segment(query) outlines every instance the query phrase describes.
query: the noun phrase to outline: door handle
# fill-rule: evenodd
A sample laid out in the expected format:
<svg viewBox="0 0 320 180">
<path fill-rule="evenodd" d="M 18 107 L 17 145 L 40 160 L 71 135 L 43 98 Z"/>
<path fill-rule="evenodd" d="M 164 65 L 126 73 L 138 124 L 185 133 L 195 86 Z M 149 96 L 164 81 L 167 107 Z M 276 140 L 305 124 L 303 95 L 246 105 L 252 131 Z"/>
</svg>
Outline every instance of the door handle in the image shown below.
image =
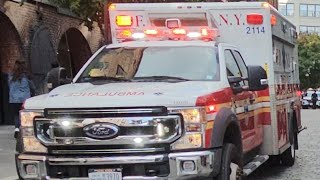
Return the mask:
<svg viewBox="0 0 320 180">
<path fill-rule="evenodd" d="M 249 100 L 251 104 L 254 102 L 255 102 L 255 98 L 253 97 L 252 96 Z"/>
<path fill-rule="evenodd" d="M 246 104 L 244 107 L 244 111 L 246 114 L 249 110 L 249 108 Z"/>
</svg>

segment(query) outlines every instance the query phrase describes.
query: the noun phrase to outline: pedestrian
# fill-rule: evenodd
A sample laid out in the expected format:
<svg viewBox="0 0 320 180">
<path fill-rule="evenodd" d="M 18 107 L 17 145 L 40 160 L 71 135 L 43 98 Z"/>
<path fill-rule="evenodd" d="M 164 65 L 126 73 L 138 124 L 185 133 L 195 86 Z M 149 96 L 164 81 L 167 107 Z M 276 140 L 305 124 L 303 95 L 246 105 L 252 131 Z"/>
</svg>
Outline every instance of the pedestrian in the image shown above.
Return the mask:
<svg viewBox="0 0 320 180">
<path fill-rule="evenodd" d="M 46 93 L 50 92 L 53 88 L 52 89 L 53 85 L 53 81 L 52 83 L 51 80 L 49 76 L 50 76 L 50 72 L 51 74 L 53 70 L 60 67 L 59 63 L 57 62 L 59 61 L 55 61 L 51 63 L 51 68 L 47 73 L 45 80 L 45 88 L 46 92 L 45 90 Z"/>
<path fill-rule="evenodd" d="M 312 107 L 314 108 L 312 109 L 316 109 L 316 103 L 318 100 L 318 96 L 316 92 L 316 90 L 313 91 L 315 92 L 311 95 L 312 99 L 311 97 L 313 105 Z"/>
<path fill-rule="evenodd" d="M 21 61 L 16 61 L 15 65 L 14 66 L 13 73 L 9 73 L 8 75 L 9 93 L 9 102 L 11 111 L 15 125 L 14 137 L 16 138 L 18 136 L 20 124 L 19 113 L 20 110 L 24 101 L 34 95 L 35 89 L 33 82 L 29 79 L 29 75 L 26 70 L 26 66 L 25 62 Z"/>
</svg>

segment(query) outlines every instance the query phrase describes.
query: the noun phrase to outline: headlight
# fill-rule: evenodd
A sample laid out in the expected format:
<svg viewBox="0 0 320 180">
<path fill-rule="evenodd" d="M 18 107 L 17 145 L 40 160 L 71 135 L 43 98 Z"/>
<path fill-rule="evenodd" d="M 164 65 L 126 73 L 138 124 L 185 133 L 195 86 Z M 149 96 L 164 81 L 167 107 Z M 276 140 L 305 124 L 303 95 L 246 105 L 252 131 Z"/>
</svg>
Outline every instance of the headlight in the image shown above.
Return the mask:
<svg viewBox="0 0 320 180">
<path fill-rule="evenodd" d="M 26 152 L 32 152 L 45 153 L 47 152 L 47 148 L 42 145 L 36 138 L 34 132 L 34 125 L 33 127 L 35 117 L 43 117 L 43 112 L 37 111 L 39 112 L 34 111 L 22 110 L 24 111 L 20 111 L 21 129 L 21 135 L 23 146 L 23 151 Z"/>
<path fill-rule="evenodd" d="M 183 116 L 184 122 L 184 127 L 185 131 L 183 136 L 177 141 L 175 143 L 171 144 L 171 149 L 175 150 L 182 149 L 186 149 L 199 148 L 204 147 L 205 137 L 205 131 L 207 123 L 206 116 L 206 109 L 201 107 L 196 107 L 196 108 L 174 109 L 170 112 L 175 113 L 179 113 Z"/>
</svg>

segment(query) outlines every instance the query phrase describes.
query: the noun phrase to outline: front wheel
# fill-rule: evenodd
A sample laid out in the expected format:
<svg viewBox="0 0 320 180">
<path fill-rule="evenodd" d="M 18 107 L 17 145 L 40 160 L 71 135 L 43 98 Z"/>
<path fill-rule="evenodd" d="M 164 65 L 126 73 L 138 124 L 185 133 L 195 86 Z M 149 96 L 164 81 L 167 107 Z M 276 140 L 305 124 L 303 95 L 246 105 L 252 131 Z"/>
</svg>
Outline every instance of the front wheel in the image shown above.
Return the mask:
<svg viewBox="0 0 320 180">
<path fill-rule="evenodd" d="M 240 180 L 242 179 L 241 174 L 241 169 L 240 165 L 235 163 L 238 155 L 237 149 L 235 145 L 230 143 L 227 143 L 223 145 L 222 159 L 220 172 L 218 176 L 217 175 L 216 180 Z"/>
</svg>

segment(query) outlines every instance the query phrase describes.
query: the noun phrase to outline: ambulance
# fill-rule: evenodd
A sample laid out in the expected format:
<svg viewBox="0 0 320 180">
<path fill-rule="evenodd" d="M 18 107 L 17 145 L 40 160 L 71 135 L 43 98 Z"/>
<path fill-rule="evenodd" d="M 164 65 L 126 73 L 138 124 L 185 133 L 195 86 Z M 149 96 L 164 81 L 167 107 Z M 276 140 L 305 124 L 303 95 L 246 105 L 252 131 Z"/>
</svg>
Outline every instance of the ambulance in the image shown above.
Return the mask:
<svg viewBox="0 0 320 180">
<path fill-rule="evenodd" d="M 298 133 L 302 130 L 300 110 L 301 106 L 297 92 L 299 91 L 299 77 L 297 53 L 297 33 L 294 25 L 281 15 L 270 4 L 263 2 L 212 2 L 208 3 L 157 3 L 113 4 L 107 7 L 106 15 L 110 23 L 112 44 L 104 46 L 91 57 L 70 83 L 64 84 L 66 76 L 64 68 L 57 68 L 50 72 L 49 78 L 53 89 L 47 94 L 28 99 L 20 113 L 21 123 L 20 135 L 17 142 L 16 166 L 20 179 L 81 179 L 98 180 L 189 179 L 216 179 L 221 180 L 245 178 L 270 158 L 276 163 L 286 166 L 293 166 L 295 159 L 295 152 L 298 148 Z"/>
</svg>

